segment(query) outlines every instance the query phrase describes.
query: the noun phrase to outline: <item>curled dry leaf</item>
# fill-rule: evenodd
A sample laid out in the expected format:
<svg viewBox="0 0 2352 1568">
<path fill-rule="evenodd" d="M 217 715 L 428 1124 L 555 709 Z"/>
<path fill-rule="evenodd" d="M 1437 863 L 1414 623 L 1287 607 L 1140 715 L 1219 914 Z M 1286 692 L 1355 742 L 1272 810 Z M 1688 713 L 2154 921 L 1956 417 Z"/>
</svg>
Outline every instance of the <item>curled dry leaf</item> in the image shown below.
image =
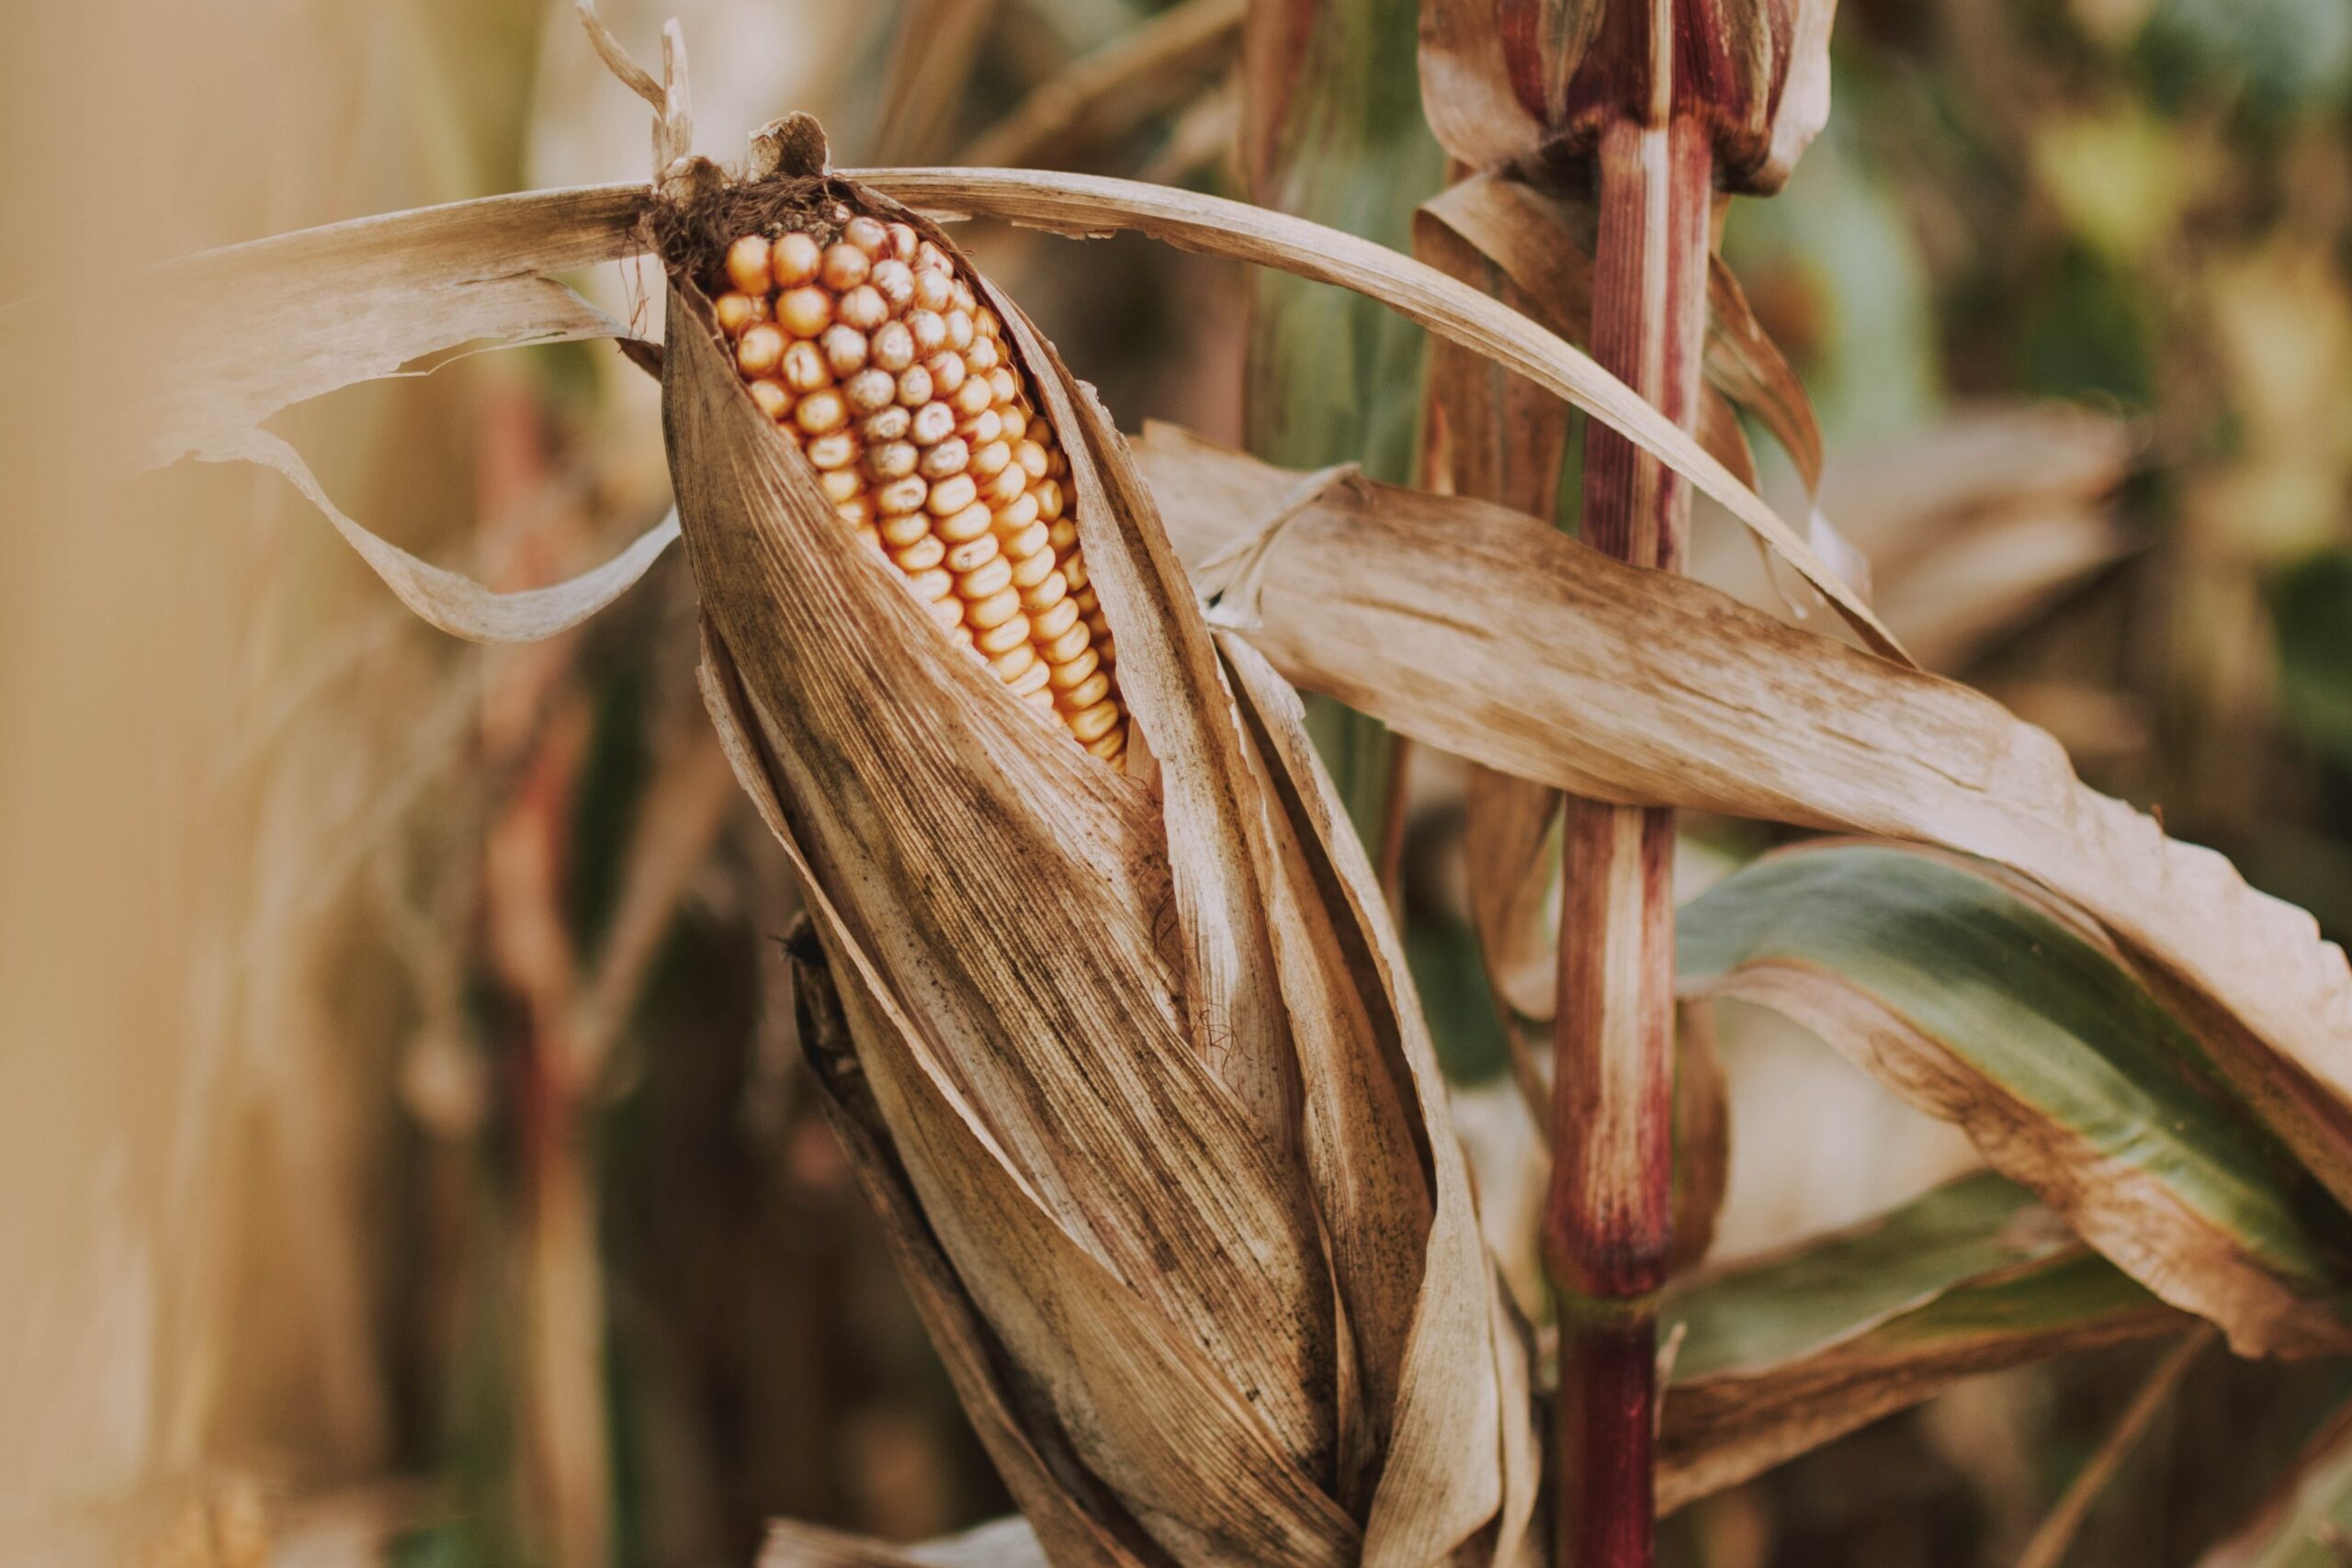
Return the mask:
<svg viewBox="0 0 2352 1568">
<path fill-rule="evenodd" d="M 676 534 L 673 520 L 658 524 L 603 567 L 562 585 L 503 594 L 421 559 L 369 532 L 334 505 L 299 455 L 264 423 L 287 407 L 358 381 L 404 373 L 467 349 L 632 334 L 547 276 L 635 254 L 642 189 L 594 187 L 498 197 L 333 225 L 164 263 L 107 285 L 134 291 L 141 310 L 68 309 L 51 299 L 23 300 L 0 312 L 0 357 L 17 393 L 64 434 L 61 446 L 104 431 L 107 443 L 98 457 L 122 478 L 191 457 L 209 461 L 251 460 L 279 470 L 307 496 L 413 610 L 444 630 L 480 640 L 528 640 L 553 635 L 593 613 L 637 580 Z"/>
<path fill-rule="evenodd" d="M 829 1097 L 976 1422 L 1056 1562 L 1311 1562 L 1486 1561 L 1513 1550 L 1532 1498 L 1523 1371 L 1496 1300 L 1419 1010 L 1352 836 L 1334 831 L 1286 689 L 1243 648 L 1231 683 L 1122 438 L 1017 310 L 959 261 L 959 274 L 1001 322 L 1011 366 L 1066 457 L 1077 543 L 1117 649 L 1117 685 L 1134 726 L 1124 773 L 1090 757 L 941 630 L 893 564 L 844 526 L 808 459 L 784 439 L 740 379 L 708 299 L 728 234 L 850 233 L 861 215 L 956 257 L 946 235 L 874 189 L 786 157 L 771 176 L 739 186 L 685 170 L 658 222 L 673 273 L 663 404 L 682 526 L 706 615 L 706 695 L 739 774 L 806 878 L 820 964 L 805 965 L 807 996 L 838 998 L 838 1028 L 808 1032 Z"/>
<path fill-rule="evenodd" d="M 413 609 L 447 631 L 484 640 L 532 640 L 576 624 L 626 590 L 676 534 L 666 519 L 595 572 L 550 588 L 503 596 L 392 547 L 331 508 L 293 452 L 257 423 L 277 409 L 469 343 L 554 341 L 611 334 L 650 368 L 660 353 L 547 278 L 545 272 L 643 253 L 650 193 L 641 186 L 610 186 L 490 198 L 313 231 L 198 255 L 153 270 L 159 288 L 193 288 L 208 303 L 167 355 L 166 395 L 129 419 L 110 378 L 89 380 L 82 408 L 106 410 L 96 426 L 131 434 L 147 467 L 195 451 L 284 468 Z M 1331 229 L 1238 203 L 1135 182 L 1035 171 L 899 170 L 865 173 L 867 187 L 942 214 L 988 215 L 1080 237 L 1125 230 L 1360 291 L 1586 411 L 1689 478 L 1817 586 L 1871 647 L 1899 659 L 1901 645 L 1801 537 L 1730 470 L 1586 355 L 1500 303 L 1404 256 Z M 109 319 L 107 312 L 56 311 L 49 301 L 21 301 L 0 315 L 10 366 L 44 375 L 61 365 L 103 364 L 43 329 L 49 321 Z M 300 326 L 298 351 L 285 367 L 254 367 L 249 334 L 284 329 L 285 300 L 335 277 L 352 283 Z M 662 87 L 639 69 L 636 89 L 661 103 L 658 154 L 681 147 L 687 125 L 683 79 Z M 785 155 L 800 117 L 774 125 L 754 144 L 747 173 L 764 175 Z M 707 162 L 680 158 L 663 175 L 679 191 L 718 177 Z M 667 57 L 682 65 L 683 46 L 665 35 Z"/>
<path fill-rule="evenodd" d="M 2154 820 L 2080 784 L 2057 744 L 1978 693 L 1775 622 L 1693 582 L 1618 566 L 1534 520 L 1487 504 L 1353 481 L 1298 502 L 1293 476 L 1162 427 L 1150 430 L 1137 450 L 1185 558 L 1203 563 L 1283 517 L 1254 551 L 1247 593 L 1228 592 L 1217 613 L 1296 684 L 1339 696 L 1408 735 L 1500 770 L 1598 799 L 1695 809 L 1947 846 L 2017 869 L 2081 908 L 2115 933 L 2175 1013 L 2187 1010 L 2227 1085 L 2341 1201 L 2352 1194 L 2352 971 L 2307 913 L 2248 887 L 2223 856 L 2168 839 Z"/>
<path fill-rule="evenodd" d="M 1431 331 L 1526 378 L 1588 412 L 1690 479 L 1696 491 L 1719 502 L 1817 588 L 1871 646 L 1890 658 L 1903 659 L 1902 647 L 1865 604 L 1797 533 L 1731 471 L 1629 388 L 1555 334 L 1489 297 L 1430 267 L 1354 236 L 1245 204 L 1130 181 L 1036 171 L 899 169 L 862 171 L 859 176 L 873 187 L 929 213 L 991 217 L 1084 239 L 1129 229 L 1187 249 L 1270 266 L 1367 294 Z"/>
</svg>

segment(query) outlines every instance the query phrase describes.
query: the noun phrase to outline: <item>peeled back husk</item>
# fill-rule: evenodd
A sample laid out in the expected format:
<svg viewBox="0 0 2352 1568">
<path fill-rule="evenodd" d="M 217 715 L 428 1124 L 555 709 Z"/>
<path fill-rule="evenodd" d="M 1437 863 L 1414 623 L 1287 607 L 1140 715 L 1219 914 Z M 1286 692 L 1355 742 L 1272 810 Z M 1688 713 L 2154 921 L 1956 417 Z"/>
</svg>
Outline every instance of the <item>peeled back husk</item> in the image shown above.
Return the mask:
<svg viewBox="0 0 2352 1568">
<path fill-rule="evenodd" d="M 1069 459 L 1079 538 L 1116 642 L 1133 730 L 1124 775 L 1068 743 L 935 626 L 895 570 L 837 519 L 811 468 L 753 406 L 723 351 L 690 254 L 672 254 L 663 413 L 681 523 L 705 612 L 705 693 L 739 774 L 805 878 L 814 941 L 808 986 L 825 995 L 808 1038 L 835 1113 L 978 1430 L 1057 1562 L 1342 1563 L 1487 1562 L 1517 1551 L 1534 1483 L 1521 1348 L 1496 1300 L 1423 1023 L 1369 875 L 1311 761 L 1288 689 L 1244 647 L 1229 677 L 1125 447 L 1106 415 L 1012 305 L 974 276 Z M 741 213 L 823 193 L 956 252 L 938 228 L 823 169 L 820 140 L 798 118 L 763 134 L 746 183 L 688 166 L 665 183 L 671 200 Z"/>
</svg>

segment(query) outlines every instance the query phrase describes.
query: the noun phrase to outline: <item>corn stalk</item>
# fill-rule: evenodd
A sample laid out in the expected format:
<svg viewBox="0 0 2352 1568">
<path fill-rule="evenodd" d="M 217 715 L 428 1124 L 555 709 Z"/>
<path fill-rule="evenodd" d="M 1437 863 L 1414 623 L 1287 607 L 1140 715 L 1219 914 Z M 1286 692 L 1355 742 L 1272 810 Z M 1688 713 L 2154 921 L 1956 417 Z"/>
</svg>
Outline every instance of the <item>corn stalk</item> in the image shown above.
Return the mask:
<svg viewBox="0 0 2352 1568">
<path fill-rule="evenodd" d="M 1756 7 L 1730 0 L 1631 0 L 1616 5 L 1563 5 L 1555 0 L 1431 0 L 1424 8 L 1424 87 L 1430 117 L 1449 151 L 1468 169 L 1508 169 L 1540 184 L 1589 176 L 1597 214 L 1589 302 L 1591 355 L 1687 434 L 1701 427 L 1714 189 L 1777 186 L 1793 152 L 1778 125 L 1792 63 L 1819 63 L 1803 45 L 1823 41 L 1829 7 Z M 1543 1224 L 1543 1250 L 1563 1330 L 1555 1449 L 1556 1560 L 1561 1565 L 1645 1565 L 1652 1560 L 1657 1296 L 1673 1265 L 1674 936 L 1671 810 L 1570 795 L 1564 801 L 1552 1120 L 1553 1168 Z M 1690 491 L 1685 479 L 1610 428 L 1589 432 L 1583 471 L 1582 534 L 1596 549 L 1636 567 L 1679 573 L 1684 566 Z M 1799 90 L 1795 145 L 1818 123 Z"/>
</svg>

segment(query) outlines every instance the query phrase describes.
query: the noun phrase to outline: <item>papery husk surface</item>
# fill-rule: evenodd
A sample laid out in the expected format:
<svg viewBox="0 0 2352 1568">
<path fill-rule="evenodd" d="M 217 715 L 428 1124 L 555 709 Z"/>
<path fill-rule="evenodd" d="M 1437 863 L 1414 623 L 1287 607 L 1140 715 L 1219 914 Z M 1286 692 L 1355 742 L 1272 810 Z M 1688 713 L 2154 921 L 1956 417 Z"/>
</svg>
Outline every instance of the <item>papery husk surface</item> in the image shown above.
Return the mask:
<svg viewBox="0 0 2352 1568">
<path fill-rule="evenodd" d="M 1223 570 L 1217 618 L 1246 637 L 1288 680 L 1358 705 L 1404 733 L 1509 773 L 1625 805 L 1662 805 L 1943 845 L 2014 868 L 2073 902 L 2113 931 L 2170 1006 L 2189 1012 L 2228 1084 L 2342 1201 L 2352 1192 L 2352 973 L 2308 913 L 2252 889 L 2219 853 L 2168 839 L 2154 820 L 2081 784 L 2056 742 L 1976 692 L 1782 625 L 1690 581 L 1614 564 L 1536 521 L 1486 504 L 1353 481 L 1299 495 L 1298 478 L 1157 426 L 1137 446 L 1174 536 L 1198 570 L 1252 538 L 1246 582 Z"/>
<path fill-rule="evenodd" d="M 695 289 L 673 289 L 664 403 L 682 521 L 706 612 L 707 693 L 741 777 L 810 881 L 810 906 L 863 1086 L 860 1162 L 927 1305 L 952 1365 L 1008 1474 L 1082 1474 L 1057 1560 L 1329 1563 L 1487 1561 L 1525 1518 L 1525 1409 L 1410 986 L 1371 911 L 1280 784 L 1305 744 L 1258 693 L 1245 728 L 1148 493 L 1107 418 L 1001 297 L 992 299 L 1070 458 L 1081 547 L 1114 630 L 1136 738 L 1124 777 L 1067 743 L 938 633 L 888 565 L 841 528 L 808 469 L 742 394 Z M 877 216 L 907 216 L 874 193 L 840 187 Z"/>
</svg>

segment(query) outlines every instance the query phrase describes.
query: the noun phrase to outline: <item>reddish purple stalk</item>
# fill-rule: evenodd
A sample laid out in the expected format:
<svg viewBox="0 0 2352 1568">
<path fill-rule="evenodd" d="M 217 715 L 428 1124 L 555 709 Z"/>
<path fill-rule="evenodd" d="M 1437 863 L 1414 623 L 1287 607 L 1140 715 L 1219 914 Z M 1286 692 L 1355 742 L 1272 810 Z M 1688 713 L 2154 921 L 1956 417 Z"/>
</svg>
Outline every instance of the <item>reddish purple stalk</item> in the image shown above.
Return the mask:
<svg viewBox="0 0 2352 1568">
<path fill-rule="evenodd" d="M 1545 1258 L 1561 1312 L 1555 1568 L 1645 1568 L 1654 1559 L 1656 1292 L 1666 1283 L 1671 1243 L 1671 1120 L 1674 1050 L 1673 813 L 1570 798 L 1566 803 L 1555 1059 L 1555 1163 L 1544 1228 Z M 1594 357 L 1688 430 L 1695 423 L 1705 321 L 1713 164 L 1709 133 L 1698 120 L 1669 113 L 1670 62 L 1654 58 L 1652 112 L 1608 125 L 1596 148 L 1600 208 L 1591 341 Z M 1688 484 L 1611 431 L 1588 426 L 1582 530 L 1587 544 L 1634 564 L 1677 571 L 1683 567 L 1689 508 Z"/>
</svg>

